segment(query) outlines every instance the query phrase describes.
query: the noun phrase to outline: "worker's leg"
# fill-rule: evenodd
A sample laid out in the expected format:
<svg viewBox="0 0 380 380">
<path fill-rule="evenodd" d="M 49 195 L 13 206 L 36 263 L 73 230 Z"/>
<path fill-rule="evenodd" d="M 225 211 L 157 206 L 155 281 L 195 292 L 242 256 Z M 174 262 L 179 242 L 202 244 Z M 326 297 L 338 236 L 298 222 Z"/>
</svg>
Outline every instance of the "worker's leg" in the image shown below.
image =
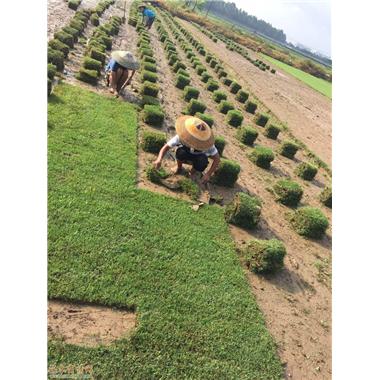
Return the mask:
<svg viewBox="0 0 380 380">
<path fill-rule="evenodd" d="M 113 93 L 117 92 L 117 85 L 119 81 L 123 71 L 124 70 L 120 67 L 118 67 L 115 71 L 111 71 L 111 93 Z"/>
<path fill-rule="evenodd" d="M 128 70 L 124 69 L 120 76 L 119 80 L 117 84 L 117 92 L 119 93 L 121 89 L 124 84 L 128 79 Z"/>
<path fill-rule="evenodd" d="M 176 151 L 176 162 L 177 166 L 173 169 L 174 174 L 178 174 L 181 170 L 184 162 L 189 162 L 189 154 L 184 147 L 179 147 Z"/>
</svg>

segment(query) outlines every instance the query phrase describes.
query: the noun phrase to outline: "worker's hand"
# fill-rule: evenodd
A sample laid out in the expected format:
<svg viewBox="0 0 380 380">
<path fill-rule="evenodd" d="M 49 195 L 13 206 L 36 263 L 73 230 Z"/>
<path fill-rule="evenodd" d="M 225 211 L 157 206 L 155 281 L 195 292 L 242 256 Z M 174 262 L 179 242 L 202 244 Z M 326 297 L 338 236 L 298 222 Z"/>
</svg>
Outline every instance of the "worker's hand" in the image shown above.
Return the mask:
<svg viewBox="0 0 380 380">
<path fill-rule="evenodd" d="M 201 183 L 205 184 L 210 180 L 210 176 L 208 173 L 204 175 L 201 180 Z"/>
<path fill-rule="evenodd" d="M 160 169 L 161 165 L 161 161 L 158 159 L 155 161 L 154 161 L 153 165 L 157 170 Z"/>
</svg>

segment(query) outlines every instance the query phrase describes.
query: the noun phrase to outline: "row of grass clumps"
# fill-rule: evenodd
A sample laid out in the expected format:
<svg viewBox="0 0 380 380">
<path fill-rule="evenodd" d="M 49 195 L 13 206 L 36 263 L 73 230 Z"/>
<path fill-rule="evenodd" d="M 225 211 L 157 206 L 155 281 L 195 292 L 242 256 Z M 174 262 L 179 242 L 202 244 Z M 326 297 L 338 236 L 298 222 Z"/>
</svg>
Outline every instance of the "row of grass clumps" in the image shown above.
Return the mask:
<svg viewBox="0 0 380 380">
<path fill-rule="evenodd" d="M 83 33 L 83 32 L 87 25 L 89 19 L 91 15 L 91 11 L 87 9 L 82 9 L 76 12 L 68 24 L 53 34 L 55 37 L 48 42 L 48 96 L 51 93 L 53 80 L 57 72 L 63 72 L 64 68 L 64 60 L 68 55 L 71 49 L 73 49 L 75 44 Z"/>
<path fill-rule="evenodd" d="M 88 42 L 86 52 L 83 58 L 82 65 L 79 71 L 76 75 L 77 79 L 90 84 L 96 85 L 102 69 L 105 63 L 106 57 L 106 51 L 110 51 L 112 48 L 112 37 L 118 34 L 120 26 L 122 23 L 121 17 L 117 16 L 112 16 L 107 23 L 105 23 L 95 28 L 91 37 Z"/>
<path fill-rule="evenodd" d="M 256 240 L 248 244 L 244 252 L 248 267 L 253 271 L 259 273 L 266 273 L 275 271 L 283 267 L 283 259 L 286 253 L 284 245 L 279 241 L 275 239 L 266 241 Z M 213 91 L 213 99 L 218 105 L 218 110 L 226 115 L 229 124 L 237 128 L 236 137 L 243 143 L 247 145 L 253 145 L 258 135 L 258 131 L 254 128 L 249 126 L 243 126 L 241 116 L 227 100 L 227 95 L 212 83 L 212 76 L 203 70 L 202 79 Z M 227 206 L 225 214 L 228 222 L 244 228 L 254 228 L 258 223 L 261 207 L 260 202 L 254 197 L 240 193 L 235 198 L 233 202 Z M 293 213 L 290 219 L 292 227 L 302 236 L 313 238 L 319 238 L 323 236 L 328 226 L 328 220 L 319 209 L 302 207 Z M 277 201 L 289 207 L 297 207 L 301 200 L 303 193 L 302 185 L 290 180 L 279 180 L 273 187 L 272 191 Z M 238 101 L 242 102 L 246 111 L 255 114 L 257 110 L 257 103 L 250 100 L 248 93 L 243 90 L 240 84 L 227 78 L 223 74 L 222 80 L 229 88 L 231 93 L 236 95 Z M 268 169 L 275 156 L 271 149 L 261 146 L 257 146 L 250 152 L 249 157 L 257 166 Z M 258 112 L 255 116 L 255 125 L 264 128 L 264 135 L 268 138 L 276 140 L 282 128 L 270 122 L 270 115 Z M 279 147 L 278 153 L 292 160 L 300 147 L 293 141 L 285 141 Z M 308 163 L 302 163 L 296 168 L 296 172 L 302 179 L 311 180 L 316 174 L 315 167 Z M 210 54 L 206 54 L 205 60 L 215 72 L 223 70 L 222 65 Z M 320 198 L 327 206 L 331 204 L 331 188 L 327 187 Z M 197 62 L 197 58 L 190 54 L 187 58 L 191 58 L 193 62 Z M 193 37 L 187 34 L 189 41 L 195 43 Z M 231 178 L 231 174 L 227 170 L 224 174 Z M 219 179 L 215 178 L 213 182 L 218 183 Z M 200 63 L 195 63 L 196 68 Z"/>
</svg>

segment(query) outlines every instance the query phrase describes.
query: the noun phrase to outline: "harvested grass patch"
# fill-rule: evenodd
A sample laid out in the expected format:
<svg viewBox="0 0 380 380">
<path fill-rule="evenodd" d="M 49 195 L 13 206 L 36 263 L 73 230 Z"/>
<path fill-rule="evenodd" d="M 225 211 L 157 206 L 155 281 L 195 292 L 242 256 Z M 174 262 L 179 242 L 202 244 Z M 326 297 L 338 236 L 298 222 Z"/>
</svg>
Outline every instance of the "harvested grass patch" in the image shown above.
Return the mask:
<svg viewBox="0 0 380 380">
<path fill-rule="evenodd" d="M 218 108 L 217 106 L 219 112 L 224 113 L 222 114 L 227 114 L 229 111 L 234 109 L 234 107 L 232 103 L 225 100 L 222 100 L 219 104 Z"/>
<path fill-rule="evenodd" d="M 246 264 L 251 271 L 255 273 L 266 274 L 270 273 L 274 273 L 282 269 L 284 265 L 284 258 L 286 254 L 286 249 L 283 243 L 277 239 L 265 240 L 261 240 L 255 239 L 250 241 L 247 246 L 244 250 L 244 256 Z"/>
<path fill-rule="evenodd" d="M 330 186 L 326 186 L 320 194 L 319 198 L 322 204 L 323 204 L 327 207 L 332 208 L 332 189 Z"/>
<path fill-rule="evenodd" d="M 64 84 L 56 86 L 53 95 L 49 97 L 48 166 L 49 173 L 48 296 L 72 301 L 89 302 L 124 308 L 138 308 L 139 316 L 138 327 L 134 334 L 108 347 L 80 348 L 55 340 L 49 340 L 49 367 L 74 364 L 92 366 L 94 378 L 105 379 L 125 378 L 125 374 L 137 374 L 140 379 L 150 379 L 154 373 L 164 378 L 231 379 L 281 380 L 282 367 L 276 352 L 276 345 L 267 330 L 262 316 L 235 253 L 233 244 L 221 208 L 206 205 L 194 213 L 187 202 L 136 188 L 137 144 L 137 116 L 134 107 L 128 103 Z M 186 231 L 186 235 L 179 233 L 179 225 Z"/>
<path fill-rule="evenodd" d="M 157 154 L 164 145 L 165 145 L 166 141 L 166 135 L 163 133 L 147 131 L 143 131 L 142 136 L 142 141 L 141 146 L 144 151 L 151 153 Z"/>
<path fill-rule="evenodd" d="M 258 131 L 255 129 L 249 126 L 242 126 L 238 128 L 236 135 L 237 139 L 241 142 L 246 145 L 252 146 L 258 136 Z"/>
<path fill-rule="evenodd" d="M 303 207 L 295 211 L 294 211 L 290 218 L 290 222 L 295 231 L 300 235 L 310 238 L 318 239 L 323 237 L 327 228 L 328 228 L 329 224 L 328 220 L 322 212 L 318 208 L 308 207 Z"/>
<path fill-rule="evenodd" d="M 303 179 L 309 181 L 313 180 L 318 171 L 318 169 L 316 166 L 306 162 L 304 162 L 302 163 L 296 167 L 295 171 L 295 175 L 296 174 Z"/>
<path fill-rule="evenodd" d="M 248 112 L 254 114 L 257 108 L 257 103 L 253 102 L 254 101 L 247 100 L 244 106 L 244 109 Z"/>
<path fill-rule="evenodd" d="M 220 164 L 218 168 L 215 172 L 213 177 L 213 181 L 215 184 L 227 187 L 233 187 L 238 178 L 241 169 L 239 164 L 235 161 L 222 158 Z"/>
<path fill-rule="evenodd" d="M 186 86 L 184 89 L 183 95 L 185 100 L 188 101 L 189 101 L 192 99 L 198 99 L 200 91 L 197 88 L 189 86 Z"/>
<path fill-rule="evenodd" d="M 226 120 L 228 124 L 236 128 L 237 127 L 239 127 L 242 123 L 244 118 L 243 114 L 239 111 L 235 110 L 229 110 L 227 113 L 227 115 Z"/>
<path fill-rule="evenodd" d="M 217 149 L 220 156 L 224 155 L 223 154 L 226 143 L 226 141 L 224 137 L 222 136 L 216 136 L 215 139 L 215 144 L 214 144 Z"/>
<path fill-rule="evenodd" d="M 301 199 L 303 194 L 303 190 L 301 186 L 297 183 L 293 181 L 289 180 L 280 180 L 273 186 L 273 190 L 276 200 L 285 205 L 295 207 L 293 206 L 297 206 Z"/>
<path fill-rule="evenodd" d="M 160 106 L 150 105 L 146 104 L 143 109 L 142 114 L 143 121 L 149 125 L 158 127 L 162 126 L 162 124 L 164 120 L 164 116 L 165 116 Z"/>
<path fill-rule="evenodd" d="M 272 149 L 262 146 L 255 146 L 249 154 L 249 159 L 258 166 L 265 169 L 269 169 L 271 165 L 271 163 L 274 159 L 275 157 L 273 152 Z"/>
<path fill-rule="evenodd" d="M 197 112 L 202 113 L 206 110 L 206 105 L 202 102 L 198 100 L 194 99 L 191 99 L 187 106 L 185 110 L 185 113 L 189 115 L 195 115 Z"/>
<path fill-rule="evenodd" d="M 227 206 L 225 210 L 225 217 L 227 222 L 238 226 L 243 228 L 252 229 L 257 225 L 260 219 L 261 211 L 261 201 L 257 197 L 253 197 L 244 193 L 240 192 L 235 195 L 233 200 Z"/>
<path fill-rule="evenodd" d="M 292 141 L 286 140 L 287 141 L 283 141 L 279 148 L 279 153 L 285 157 L 292 159 L 293 159 L 296 153 L 299 149 L 299 147 L 296 143 Z"/>
<path fill-rule="evenodd" d="M 272 124 L 270 124 L 265 127 L 264 134 L 265 136 L 271 139 L 276 140 L 281 130 L 280 127 L 276 126 Z"/>
</svg>

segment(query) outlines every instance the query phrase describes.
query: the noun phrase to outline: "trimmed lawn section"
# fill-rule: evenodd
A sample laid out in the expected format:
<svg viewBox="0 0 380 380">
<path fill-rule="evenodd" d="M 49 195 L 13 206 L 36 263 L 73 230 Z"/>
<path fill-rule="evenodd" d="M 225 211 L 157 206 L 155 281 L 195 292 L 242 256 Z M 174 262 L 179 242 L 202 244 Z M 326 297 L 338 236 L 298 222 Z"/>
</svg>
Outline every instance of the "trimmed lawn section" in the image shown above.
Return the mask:
<svg viewBox="0 0 380 380">
<path fill-rule="evenodd" d="M 305 83 L 314 89 L 331 99 L 332 97 L 332 83 L 320 78 L 315 77 L 299 69 L 293 67 L 275 59 L 262 53 L 258 54 L 266 60 L 271 63 L 277 66 L 281 69 L 292 75 L 298 79 Z"/>
<path fill-rule="evenodd" d="M 48 169 L 49 173 L 49 244 L 48 291 L 49 297 L 136 309 L 138 317 L 138 326 L 134 333 L 108 347 L 84 348 L 65 344 L 58 340 L 49 341 L 49 365 L 91 365 L 96 379 L 216 379 L 280 379 L 282 371 L 273 340 L 265 328 L 263 317 L 255 302 L 235 252 L 221 208 L 206 205 L 197 212 L 191 210 L 189 203 L 135 188 L 137 155 L 136 148 L 137 113 L 133 106 L 120 100 L 108 98 L 70 85 L 57 85 L 49 101 Z"/>
</svg>

